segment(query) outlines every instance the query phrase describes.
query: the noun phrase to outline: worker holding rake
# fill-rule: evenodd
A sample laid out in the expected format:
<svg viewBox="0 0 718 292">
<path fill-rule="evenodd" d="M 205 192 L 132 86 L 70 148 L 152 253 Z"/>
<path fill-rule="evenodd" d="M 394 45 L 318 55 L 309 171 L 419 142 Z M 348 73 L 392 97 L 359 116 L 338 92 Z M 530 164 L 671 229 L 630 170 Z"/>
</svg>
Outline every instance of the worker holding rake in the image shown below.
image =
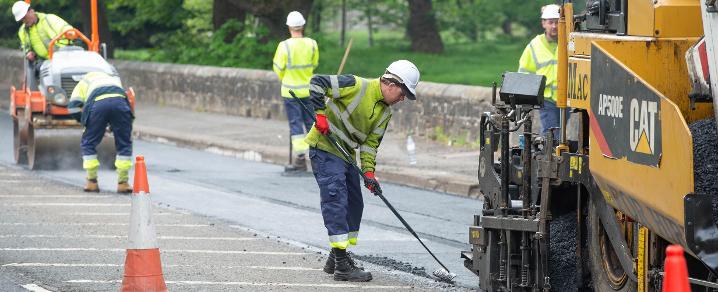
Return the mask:
<svg viewBox="0 0 718 292">
<path fill-rule="evenodd" d="M 310 82 L 310 102 L 315 110 L 316 122 L 306 139 L 308 146 L 313 172 L 320 189 L 322 215 L 328 232 L 331 250 L 323 271 L 334 275 L 336 281 L 371 281 L 372 274 L 355 265 L 346 250 L 349 245 L 356 245 L 364 206 L 358 169 L 354 167 L 354 161 L 347 161 L 339 149 L 334 146 L 327 135 L 333 135 L 337 140 L 339 146 L 355 157 L 354 149 L 359 149 L 362 175 L 369 180 L 364 184 L 372 191 L 380 187 L 374 175 L 377 151 L 391 117 L 390 106 L 407 99 L 416 100 L 416 86 L 419 81 L 420 73 L 414 64 L 404 59 L 391 63 L 382 76 L 376 79 L 366 79 L 352 75 L 315 75 Z"/>
</svg>

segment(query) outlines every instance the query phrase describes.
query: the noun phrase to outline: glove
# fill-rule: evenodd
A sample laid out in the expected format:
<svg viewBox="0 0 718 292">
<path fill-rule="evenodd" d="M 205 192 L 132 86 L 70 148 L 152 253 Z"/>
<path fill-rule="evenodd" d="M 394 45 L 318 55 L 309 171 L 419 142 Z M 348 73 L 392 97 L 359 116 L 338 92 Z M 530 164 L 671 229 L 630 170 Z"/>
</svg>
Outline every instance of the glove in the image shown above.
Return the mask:
<svg viewBox="0 0 718 292">
<path fill-rule="evenodd" d="M 367 179 L 364 181 L 365 185 L 365 187 L 371 191 L 373 193 L 380 189 L 380 185 L 376 179 L 373 171 L 368 171 L 364 173 Z"/>
<path fill-rule="evenodd" d="M 316 120 L 315 127 L 321 134 L 325 135 L 329 134 L 329 125 L 325 115 L 323 114 L 318 114 L 320 113 L 316 114 Z"/>
</svg>

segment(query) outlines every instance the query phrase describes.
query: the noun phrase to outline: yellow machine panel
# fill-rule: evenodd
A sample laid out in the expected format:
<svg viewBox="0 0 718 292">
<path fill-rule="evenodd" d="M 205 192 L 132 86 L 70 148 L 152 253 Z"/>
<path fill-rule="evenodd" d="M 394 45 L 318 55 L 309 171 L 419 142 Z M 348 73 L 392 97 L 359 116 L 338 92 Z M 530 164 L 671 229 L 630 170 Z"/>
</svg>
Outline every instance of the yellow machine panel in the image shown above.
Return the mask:
<svg viewBox="0 0 718 292">
<path fill-rule="evenodd" d="M 589 109 L 590 105 L 590 84 L 591 60 L 587 58 L 582 58 L 570 57 L 568 60 L 568 72 L 567 95 L 567 106 L 572 108 Z"/>
<path fill-rule="evenodd" d="M 700 1 L 690 0 L 630 0 L 628 3 L 628 21 L 627 26 L 628 34 L 634 36 L 642 36 L 666 38 L 685 37 L 699 37 L 703 35 L 701 12 L 700 11 Z M 677 19 L 684 19 L 687 21 L 674 21 Z"/>
</svg>

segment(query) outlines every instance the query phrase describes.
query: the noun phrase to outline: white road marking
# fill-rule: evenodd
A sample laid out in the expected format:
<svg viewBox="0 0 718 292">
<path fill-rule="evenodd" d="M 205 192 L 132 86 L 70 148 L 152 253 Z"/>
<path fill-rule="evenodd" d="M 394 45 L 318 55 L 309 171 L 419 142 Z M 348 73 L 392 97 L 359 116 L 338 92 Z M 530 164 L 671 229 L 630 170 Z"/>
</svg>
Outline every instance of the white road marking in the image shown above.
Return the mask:
<svg viewBox="0 0 718 292">
<path fill-rule="evenodd" d="M 7 264 L 0 265 L 0 267 L 123 267 L 123 264 L 101 264 L 79 263 L 75 264 L 57 263 L 9 263 Z M 316 268 L 297 267 L 275 266 L 218 266 L 217 269 L 249 269 L 272 270 L 281 270 L 304 271 L 319 271 L 322 269 Z M 197 267 L 197 265 L 163 265 L 163 268 L 192 268 Z"/>
<path fill-rule="evenodd" d="M 66 206 L 73 207 L 111 207 L 124 206 L 128 207 L 132 204 L 126 203 L 6 203 L 1 206 L 18 207 L 27 207 L 36 206 L 40 207 L 45 206 L 57 206 L 68 207 Z"/>
<path fill-rule="evenodd" d="M 131 213 L 109 213 L 87 212 L 77 212 L 75 213 L 62 213 L 59 215 L 72 216 L 124 216 L 129 217 Z M 177 215 L 181 216 L 185 214 L 164 213 L 155 213 L 151 215 L 154 216 L 162 216 Z"/>
<path fill-rule="evenodd" d="M 0 235 L 0 238 L 61 238 L 72 239 L 83 238 L 106 239 L 125 239 L 129 237 L 126 235 L 81 235 L 77 236 L 71 235 Z M 159 239 L 170 240 L 215 240 L 238 241 L 245 241 L 258 240 L 261 238 L 253 237 L 195 237 L 173 236 L 158 236 Z"/>
<path fill-rule="evenodd" d="M 127 226 L 129 223 L 95 223 L 91 222 L 85 223 L 65 223 L 43 222 L 0 222 L 0 225 L 11 226 L 44 226 L 55 225 L 78 226 Z M 154 226 L 161 227 L 209 227 L 209 224 L 157 224 Z"/>
<path fill-rule="evenodd" d="M 161 253 L 189 253 L 212 254 L 241 254 L 264 255 L 307 255 L 313 253 L 301 252 L 279 252 L 261 251 L 217 250 L 184 250 L 162 249 Z M 0 248 L 0 251 L 98 251 L 103 252 L 107 251 L 112 252 L 125 252 L 127 249 L 111 248 L 50 248 L 32 247 L 30 248 Z"/>
<path fill-rule="evenodd" d="M 279 282 L 275 283 L 271 282 L 266 283 L 250 282 L 222 282 L 200 281 L 165 281 L 166 284 L 183 285 L 212 285 L 235 286 L 258 286 L 303 287 L 326 288 L 346 288 L 369 289 L 387 289 L 391 290 L 400 289 L 414 289 L 414 286 L 401 286 L 379 285 L 346 284 L 341 283 L 333 284 L 309 283 L 283 283 Z M 101 281 L 103 280 L 70 280 L 65 283 L 85 284 L 108 284 L 121 283 L 121 280 Z"/>
<path fill-rule="evenodd" d="M 22 285 L 22 287 L 30 291 L 37 292 L 52 292 L 49 290 L 47 290 L 35 284 L 25 284 L 27 285 Z"/>
<path fill-rule="evenodd" d="M 0 198 L 113 198 L 113 199 L 117 198 L 116 196 L 104 195 L 0 195 Z M 0 184 L 1 183 L 5 181 L 0 180 Z"/>
</svg>

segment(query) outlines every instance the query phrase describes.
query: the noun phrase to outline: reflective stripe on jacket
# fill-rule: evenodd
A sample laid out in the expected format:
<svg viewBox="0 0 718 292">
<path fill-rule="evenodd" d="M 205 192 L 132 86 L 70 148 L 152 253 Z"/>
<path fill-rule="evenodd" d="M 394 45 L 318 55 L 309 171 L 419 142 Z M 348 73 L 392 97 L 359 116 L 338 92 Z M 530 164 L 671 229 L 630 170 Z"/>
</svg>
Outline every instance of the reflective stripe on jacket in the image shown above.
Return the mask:
<svg viewBox="0 0 718 292">
<path fill-rule="evenodd" d="M 107 74 L 103 72 L 91 72 L 86 74 L 78 83 L 73 90 L 67 107 L 70 114 L 78 114 L 82 111 L 81 124 L 85 125 L 93 103 L 108 98 L 120 97 L 127 99 L 119 77 Z"/>
<path fill-rule="evenodd" d="M 548 41 L 544 33 L 532 39 L 531 41 L 524 50 L 519 62 L 519 72 L 538 74 L 546 76 L 546 85 L 544 93 L 544 98 L 556 103 L 555 94 L 554 94 L 557 88 L 557 43 Z"/>
<path fill-rule="evenodd" d="M 279 77 L 282 83 L 281 94 L 284 97 L 290 98 L 289 89 L 293 90 L 298 97 L 309 97 L 309 81 L 313 74 L 314 69 L 318 66 L 319 54 L 317 43 L 314 39 L 303 37 L 305 38 L 290 38 L 279 43 L 273 61 L 273 70 Z"/>
<path fill-rule="evenodd" d="M 47 59 L 48 55 L 48 48 L 50 43 L 53 39 L 67 30 L 73 28 L 65 20 L 53 14 L 36 13 L 38 19 L 36 24 L 28 28 L 27 29 L 25 24 L 21 25 L 18 34 L 22 47 L 25 53 L 32 51 L 40 58 Z M 70 44 L 68 40 L 63 39 L 57 41 L 55 44 L 56 47 L 61 47 Z"/>
<path fill-rule="evenodd" d="M 352 75 L 315 75 L 310 81 L 310 102 L 314 105 L 316 112 L 326 114 L 330 127 L 330 131 L 346 151 L 354 157 L 354 149 L 359 149 L 360 153 L 361 166 L 363 171 L 374 171 L 377 151 L 392 115 L 390 107 L 383 102 L 384 97 L 381 93 L 379 78 L 369 80 Z M 313 127 L 306 139 L 309 145 L 343 158 L 339 150 L 335 149 L 326 137 Z M 328 102 L 323 100 L 328 96 Z"/>
</svg>

